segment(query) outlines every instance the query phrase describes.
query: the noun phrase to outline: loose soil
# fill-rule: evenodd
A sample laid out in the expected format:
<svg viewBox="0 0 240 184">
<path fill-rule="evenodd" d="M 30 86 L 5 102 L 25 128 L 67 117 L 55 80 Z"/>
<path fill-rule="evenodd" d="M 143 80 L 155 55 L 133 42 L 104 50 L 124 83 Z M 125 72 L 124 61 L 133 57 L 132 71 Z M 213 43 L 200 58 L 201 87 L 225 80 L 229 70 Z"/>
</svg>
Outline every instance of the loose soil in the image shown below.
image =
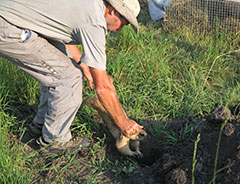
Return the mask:
<svg viewBox="0 0 240 184">
<path fill-rule="evenodd" d="M 110 168 L 98 176 L 102 182 L 99 183 L 128 184 L 190 184 L 194 178 L 196 184 L 204 184 L 213 183 L 215 161 L 217 161 L 215 183 L 220 184 L 240 184 L 240 121 L 234 114 L 239 114 L 239 108 L 235 107 L 228 109 L 223 106 L 217 106 L 207 117 L 198 119 L 190 118 L 170 122 L 152 121 L 144 121 L 145 129 L 148 133 L 147 139 L 141 142 L 141 150 L 144 155 L 142 158 L 132 158 L 138 165 L 132 172 L 119 172 L 117 176 Z M 92 166 L 92 156 L 89 149 L 82 151 L 73 158 L 69 167 L 68 163 L 71 158 L 63 157 L 42 158 L 41 155 L 36 155 L 34 158 L 38 164 L 34 167 L 39 174 L 39 168 L 45 168 L 35 179 L 34 183 L 50 183 L 61 175 L 62 179 L 65 183 L 73 182 L 80 183 L 87 183 L 88 180 L 94 177 L 96 172 Z M 104 143 L 108 145 L 102 151 L 96 152 L 94 160 L 99 160 L 104 157 L 114 163 L 115 160 L 126 160 L 130 158 L 119 154 L 114 145 L 114 139 L 109 140 L 111 141 Z M 167 134 L 162 133 L 156 136 L 156 124 L 166 124 L 165 129 L 170 130 L 177 139 L 173 139 Z M 37 148 L 35 141 L 29 142 L 29 138 L 26 134 L 21 141 L 29 144 L 25 147 L 27 153 Z M 218 143 L 219 136 L 221 131 L 221 126 L 225 123 L 222 133 L 221 139 Z M 219 146 L 219 153 L 216 158 L 217 146 Z M 194 153 L 196 158 L 195 166 L 193 162 Z M 61 173 L 61 170 L 67 166 L 67 169 Z M 104 132 L 111 136 L 108 132 Z"/>
<path fill-rule="evenodd" d="M 217 106 L 206 118 L 196 119 L 191 119 L 180 120 L 168 123 L 170 128 L 179 134 L 182 134 L 187 123 L 189 128 L 199 125 L 192 135 L 188 134 L 177 141 L 177 144 L 162 146 L 161 148 L 155 147 L 159 142 L 164 141 L 164 135 L 162 140 L 155 140 L 150 135 L 148 140 L 143 144 L 142 148 L 145 154 L 145 158 L 140 159 L 139 162 L 147 163 L 149 162 L 148 166 L 142 167 L 137 170 L 135 174 L 127 177 L 122 183 L 144 183 L 179 184 L 187 184 L 192 183 L 193 177 L 194 175 L 195 183 L 199 184 L 212 183 L 214 174 L 214 165 L 216 158 L 217 158 L 217 161 L 215 182 L 219 184 L 240 184 L 240 121 L 233 116 L 230 110 L 222 106 Z M 193 166 L 194 145 L 197 143 L 196 154 L 196 163 L 194 168 Z M 221 126 L 225 123 L 222 133 L 221 140 L 218 142 Z M 216 155 L 218 145 L 220 147 L 218 157 Z M 198 134 L 200 138 L 199 142 L 196 141 Z M 149 161 L 154 158 L 156 161 Z M 238 108 L 231 108 L 236 110 Z"/>
</svg>

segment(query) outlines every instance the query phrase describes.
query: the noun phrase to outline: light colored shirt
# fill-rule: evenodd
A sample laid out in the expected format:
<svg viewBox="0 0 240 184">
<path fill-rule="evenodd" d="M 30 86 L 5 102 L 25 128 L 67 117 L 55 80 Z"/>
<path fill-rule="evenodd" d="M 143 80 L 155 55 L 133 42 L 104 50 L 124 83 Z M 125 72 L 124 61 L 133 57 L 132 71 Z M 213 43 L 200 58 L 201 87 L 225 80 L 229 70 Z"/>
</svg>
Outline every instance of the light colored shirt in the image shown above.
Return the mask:
<svg viewBox="0 0 240 184">
<path fill-rule="evenodd" d="M 102 70 L 106 69 L 105 37 L 107 33 L 106 21 L 104 17 L 105 9 L 104 0 L 0 0 L 0 15 L 10 23 L 19 27 L 29 29 L 48 39 L 56 40 L 57 41 L 68 44 L 81 44 L 83 49 L 83 53 L 81 61 L 91 67 Z"/>
</svg>

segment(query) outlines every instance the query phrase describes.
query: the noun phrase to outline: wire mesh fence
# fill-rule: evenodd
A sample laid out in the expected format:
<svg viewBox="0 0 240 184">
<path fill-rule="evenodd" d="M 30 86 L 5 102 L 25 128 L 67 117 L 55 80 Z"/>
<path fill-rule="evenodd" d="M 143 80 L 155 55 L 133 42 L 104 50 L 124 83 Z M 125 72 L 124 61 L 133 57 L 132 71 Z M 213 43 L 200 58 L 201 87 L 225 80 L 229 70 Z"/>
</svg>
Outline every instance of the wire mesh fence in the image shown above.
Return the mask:
<svg viewBox="0 0 240 184">
<path fill-rule="evenodd" d="M 240 0 L 172 0 L 171 4 L 166 10 L 166 15 L 164 19 L 165 24 L 165 28 L 169 30 L 175 29 L 177 27 L 184 28 L 192 28 L 199 31 L 207 31 L 207 32 L 211 31 L 216 32 L 214 31 L 218 30 L 222 32 L 233 33 L 240 33 Z"/>
</svg>

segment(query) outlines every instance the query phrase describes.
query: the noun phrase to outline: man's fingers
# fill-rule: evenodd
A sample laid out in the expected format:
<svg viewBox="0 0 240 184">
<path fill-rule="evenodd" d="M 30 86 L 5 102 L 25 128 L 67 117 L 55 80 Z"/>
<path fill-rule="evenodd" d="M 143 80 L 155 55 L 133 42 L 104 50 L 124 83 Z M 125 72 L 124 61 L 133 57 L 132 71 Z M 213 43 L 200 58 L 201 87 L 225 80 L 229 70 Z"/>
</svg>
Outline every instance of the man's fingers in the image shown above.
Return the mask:
<svg viewBox="0 0 240 184">
<path fill-rule="evenodd" d="M 126 136 L 129 137 L 132 135 L 136 134 L 140 132 L 142 130 L 143 126 L 140 125 L 136 123 L 137 124 L 134 124 L 131 128 L 126 131 Z"/>
<path fill-rule="evenodd" d="M 87 79 L 91 90 L 93 91 L 94 90 L 93 83 L 93 79 L 91 74 L 89 71 L 89 74 L 88 72 L 86 76 L 85 76 Z"/>
<path fill-rule="evenodd" d="M 84 75 L 88 81 L 90 87 L 92 91 L 94 90 L 93 83 L 93 79 L 89 68 L 86 64 L 82 63 L 81 64 L 80 66 L 82 67 Z"/>
<path fill-rule="evenodd" d="M 94 91 L 93 82 L 94 81 L 89 81 L 89 85 L 92 91 Z"/>
</svg>

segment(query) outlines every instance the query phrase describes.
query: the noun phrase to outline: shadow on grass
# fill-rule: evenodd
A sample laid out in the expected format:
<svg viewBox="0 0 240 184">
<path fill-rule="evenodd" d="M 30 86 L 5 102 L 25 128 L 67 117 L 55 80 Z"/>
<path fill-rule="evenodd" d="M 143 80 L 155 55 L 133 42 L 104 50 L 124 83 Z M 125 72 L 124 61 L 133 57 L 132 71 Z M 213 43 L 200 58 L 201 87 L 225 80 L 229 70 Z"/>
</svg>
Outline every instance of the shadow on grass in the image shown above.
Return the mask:
<svg viewBox="0 0 240 184">
<path fill-rule="evenodd" d="M 33 151 L 39 149 L 39 148 L 35 140 L 29 133 L 28 128 L 31 123 L 32 123 L 33 117 L 35 114 L 37 110 L 37 106 L 36 105 L 32 105 L 32 106 L 24 104 L 18 103 L 14 104 L 9 104 L 9 109 L 11 109 L 8 113 L 12 114 L 13 117 L 16 117 L 15 121 L 16 123 L 15 124 L 11 126 L 11 129 L 14 137 L 15 136 L 23 145 L 27 144 L 29 146 L 26 151 Z"/>
</svg>

